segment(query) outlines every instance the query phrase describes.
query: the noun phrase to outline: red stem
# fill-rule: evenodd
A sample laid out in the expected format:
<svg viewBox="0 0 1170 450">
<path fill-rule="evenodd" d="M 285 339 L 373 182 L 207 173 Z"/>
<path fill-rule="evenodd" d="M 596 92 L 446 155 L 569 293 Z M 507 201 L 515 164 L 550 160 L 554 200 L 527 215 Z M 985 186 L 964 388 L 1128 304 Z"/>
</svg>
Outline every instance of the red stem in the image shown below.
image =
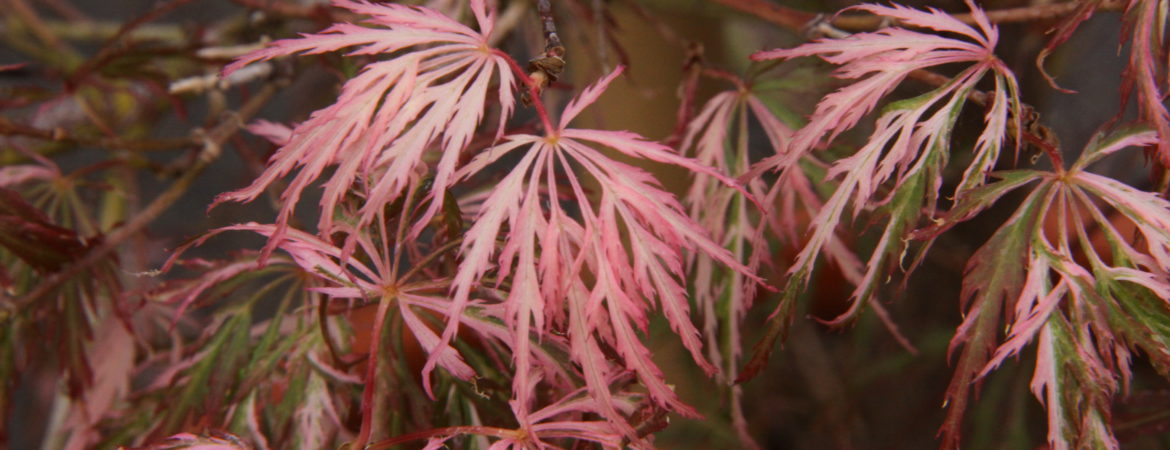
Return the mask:
<svg viewBox="0 0 1170 450">
<path fill-rule="evenodd" d="M 1023 138 L 1028 142 L 1038 147 L 1046 153 L 1050 159 L 1054 167 L 1054 171 L 1062 176 L 1065 171 L 1063 159 L 1059 149 L 1034 134 L 1029 132 L 1021 131 Z"/>
<path fill-rule="evenodd" d="M 540 96 L 540 86 L 520 67 L 516 61 L 507 54 L 497 49 L 492 49 L 493 53 L 505 59 L 516 75 L 522 82 L 527 87 L 529 95 L 546 130 L 546 133 L 552 133 L 554 129 L 551 123 L 551 121 Z"/>
<path fill-rule="evenodd" d="M 723 70 L 711 68 L 703 68 L 701 73 L 711 78 L 727 81 L 736 86 L 736 88 L 742 91 L 747 90 L 747 87 L 744 82 L 740 77 L 730 72 Z"/>
<path fill-rule="evenodd" d="M 372 430 L 372 416 L 373 400 L 377 383 L 377 369 L 379 349 L 382 341 L 381 337 L 386 316 L 391 300 L 384 296 L 380 300 L 371 337 L 369 355 L 367 359 L 367 370 L 361 405 L 362 415 L 362 422 L 359 434 L 352 448 L 363 448 L 368 441 Z"/>
</svg>

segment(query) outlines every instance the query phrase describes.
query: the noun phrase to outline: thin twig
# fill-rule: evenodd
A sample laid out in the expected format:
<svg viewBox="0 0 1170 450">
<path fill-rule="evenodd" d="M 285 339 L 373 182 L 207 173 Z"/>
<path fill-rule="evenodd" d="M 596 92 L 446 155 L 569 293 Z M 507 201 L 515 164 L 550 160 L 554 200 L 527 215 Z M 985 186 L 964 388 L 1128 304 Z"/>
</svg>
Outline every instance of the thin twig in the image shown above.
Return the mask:
<svg viewBox="0 0 1170 450">
<path fill-rule="evenodd" d="M 799 32 L 816 19 L 817 15 L 771 3 L 765 0 L 709 0 L 715 3 L 721 4 L 756 16 L 762 19 L 792 30 Z"/>
<path fill-rule="evenodd" d="M 0 117 L 0 135 L 25 137 L 80 146 L 125 150 L 133 152 L 165 150 L 186 147 L 199 144 L 201 141 L 197 138 L 192 136 L 172 138 L 144 139 L 130 140 L 117 137 L 100 137 L 75 135 L 63 128 L 57 127 L 50 130 L 38 128 L 14 122 L 4 117 Z"/>
<path fill-rule="evenodd" d="M 67 53 L 71 55 L 76 54 L 75 50 L 70 47 L 65 43 L 55 34 L 50 31 L 41 18 L 31 6 L 24 0 L 8 0 L 10 12 L 19 17 L 32 33 L 45 44 L 52 49 L 59 52 Z"/>
<path fill-rule="evenodd" d="M 43 26 L 51 33 L 60 39 L 67 41 L 83 41 L 106 40 L 117 34 L 122 25 L 121 23 L 109 21 L 97 21 L 75 22 L 60 20 L 43 20 Z M 185 42 L 190 39 L 190 34 L 180 24 L 149 24 L 134 30 L 123 38 L 136 41 L 141 40 L 161 41 L 172 44 Z M 7 24 L 0 24 L 0 34 L 11 33 L 15 27 Z"/>
<path fill-rule="evenodd" d="M 170 0 L 170 1 L 157 5 L 150 11 L 122 25 L 116 33 L 108 39 L 99 51 L 92 57 L 87 60 L 70 75 L 67 80 L 67 85 L 75 85 L 85 78 L 90 74 L 110 62 L 114 58 L 127 50 L 123 44 L 123 38 L 129 35 L 132 31 L 145 24 L 153 21 L 169 13 L 177 8 L 193 1 L 194 0 Z"/>
<path fill-rule="evenodd" d="M 562 43 L 557 33 L 555 23 L 552 15 L 551 6 L 548 0 L 538 0 L 537 5 L 538 13 L 540 17 L 542 25 L 542 29 L 546 40 L 546 45 L 545 50 L 546 56 L 563 56 L 564 48 Z"/>
<path fill-rule="evenodd" d="M 542 90 L 557 79 L 564 69 L 565 63 L 564 59 L 565 49 L 557 33 L 550 6 L 548 0 L 538 0 L 537 7 L 540 18 L 545 39 L 545 48 L 542 56 L 529 60 L 527 76 L 535 82 L 535 92 L 530 94 L 532 98 L 527 95 L 522 98 L 525 103 L 536 100 Z"/>
</svg>

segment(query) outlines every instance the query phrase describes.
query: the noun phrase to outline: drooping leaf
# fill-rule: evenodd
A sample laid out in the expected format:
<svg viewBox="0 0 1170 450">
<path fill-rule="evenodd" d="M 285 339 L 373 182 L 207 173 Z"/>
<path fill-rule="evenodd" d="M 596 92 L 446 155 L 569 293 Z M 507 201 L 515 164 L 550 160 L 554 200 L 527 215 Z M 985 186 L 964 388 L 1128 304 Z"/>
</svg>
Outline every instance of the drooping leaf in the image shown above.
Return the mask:
<svg viewBox="0 0 1170 450">
<path fill-rule="evenodd" d="M 1030 237 L 1039 222 L 1045 200 L 1050 194 L 1050 186 L 1042 186 L 1030 194 L 1016 211 L 968 261 L 963 282 L 961 305 L 965 312 L 963 321 L 952 339 L 948 349 L 948 358 L 962 346 L 946 396 L 947 417 L 940 431 L 945 448 L 958 448 L 963 415 L 968 403 L 971 386 L 977 375 L 984 367 L 997 343 L 1001 317 L 1009 303 L 1018 297 L 1024 285 L 1026 272 L 1022 264 L 1026 261 Z"/>
<path fill-rule="evenodd" d="M 1115 133 L 1102 134 L 1093 139 L 1069 172 L 1036 175 L 1017 171 L 1014 183 L 1002 181 L 974 191 L 968 198 L 976 202 L 1037 178 L 1041 181 L 1008 222 L 972 257 L 964 284 L 966 318 L 951 343 L 952 351 L 961 343 L 964 347 L 948 395 L 948 419 L 941 431 L 948 446 L 958 446 L 958 430 L 970 386 L 1038 339 L 1037 361 L 1031 389 L 1048 411 L 1048 442 L 1055 448 L 1119 448 L 1110 422 L 1112 400 L 1121 386 L 1129 383 L 1132 348 L 1141 349 L 1165 374 L 1170 349 L 1160 331 L 1170 318 L 1170 309 L 1164 301 L 1150 302 L 1154 298 L 1170 298 L 1170 259 L 1166 258 L 1170 237 L 1170 203 L 1156 194 L 1141 191 L 1111 179 L 1085 171 L 1092 162 L 1127 147 L 1156 143 L 1157 134 L 1132 127 L 1123 127 Z M 1009 324 L 1002 342 L 998 338 L 999 317 Z M 969 215 L 977 209 L 956 206 L 957 217 Z M 1133 230 L 1133 236 L 1125 236 L 1119 229 Z"/>
<path fill-rule="evenodd" d="M 823 249 L 833 249 L 837 227 L 848 214 L 856 220 L 860 214 L 897 198 L 902 200 L 889 220 L 864 276 L 859 278 L 848 315 L 838 319 L 838 323 L 854 315 L 874 292 L 890 259 L 901 254 L 905 236 L 936 211 L 942 185 L 942 169 L 951 156 L 951 132 L 969 94 L 982 79 L 992 75 L 997 83 L 980 137 L 976 141 L 974 156 L 954 196 L 960 198 L 983 183 L 998 159 L 1007 130 L 1009 110 L 1020 110 L 1014 74 L 993 54 L 999 33 L 978 7 L 968 1 L 975 27 L 935 9 L 921 11 L 899 6 L 862 5 L 855 8 L 896 20 L 905 25 L 833 39 L 822 39 L 790 49 L 771 50 L 753 55 L 756 60 L 817 56 L 839 66 L 834 76 L 855 81 L 821 99 L 807 124 L 795 132 L 786 151 L 761 161 L 751 173 L 796 170 L 796 162 L 815 149 L 835 141 L 840 134 L 854 127 L 914 71 L 941 65 L 966 64 L 966 68 L 942 85 L 923 95 L 890 103 L 881 112 L 867 142 L 853 154 L 833 162 L 826 177 L 839 180 L 834 191 L 809 224 L 810 237 L 789 269 L 787 283 L 765 339 L 758 345 L 749 369 L 759 370 L 782 331 L 798 295 L 803 290 Z M 904 27 L 934 30 L 961 38 L 910 30 Z M 886 188 L 889 192 L 884 198 L 877 195 Z"/>
<path fill-rule="evenodd" d="M 1129 0 L 1126 9 L 1128 38 L 1131 44 L 1128 64 L 1123 75 L 1121 98 L 1126 100 L 1135 89 L 1140 117 L 1155 130 L 1158 136 L 1157 151 L 1157 158 L 1163 167 L 1170 167 L 1170 114 L 1164 102 L 1164 96 L 1167 91 L 1166 80 L 1167 72 L 1166 68 L 1167 47 L 1163 40 L 1167 25 L 1166 2 L 1159 0 L 1146 1 L 1138 0 Z"/>
</svg>

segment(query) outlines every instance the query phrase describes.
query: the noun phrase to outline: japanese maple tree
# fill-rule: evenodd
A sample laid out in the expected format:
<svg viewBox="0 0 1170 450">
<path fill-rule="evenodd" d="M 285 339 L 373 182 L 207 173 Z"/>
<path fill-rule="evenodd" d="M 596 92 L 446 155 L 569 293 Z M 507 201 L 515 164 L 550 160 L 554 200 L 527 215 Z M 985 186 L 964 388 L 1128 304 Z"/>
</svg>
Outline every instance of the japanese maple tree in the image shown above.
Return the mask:
<svg viewBox="0 0 1170 450">
<path fill-rule="evenodd" d="M 0 122 L 0 380 L 0 441 L 46 448 L 539 448 L 824 445 L 775 421 L 795 417 L 834 437 L 835 446 L 886 446 L 1107 448 L 1167 443 L 1164 390 L 1170 373 L 1170 118 L 1164 101 L 1170 78 L 1166 1 L 1015 2 L 988 10 L 972 1 L 932 7 L 865 3 L 819 14 L 759 0 L 712 0 L 688 6 L 636 0 L 225 1 L 233 17 L 177 36 L 163 19 L 190 1 L 170 0 L 127 23 L 105 30 L 67 0 L 37 5 L 13 0 L 14 18 L 0 33 L 23 59 L 0 66 L 13 80 Z M 1118 23 L 1124 65 L 1106 115 L 1083 148 L 1063 146 L 1033 98 L 1077 95 L 1054 69 L 1088 23 Z M 630 26 L 680 53 L 677 87 L 642 77 L 641 40 L 622 38 Z M 665 16 L 692 8 L 739 26 L 721 42 L 702 42 Z M 620 112 L 657 95 L 667 106 L 638 119 L 674 118 L 674 132 L 652 132 Z M 1008 27 L 1017 35 L 1051 30 L 1024 59 L 1003 49 Z M 879 391 L 914 397 L 931 412 L 892 413 Z M 90 24 L 105 43 L 92 50 L 71 42 L 88 38 L 70 24 Z M 179 198 L 204 186 L 219 193 L 186 210 Z M 868 429 L 867 420 L 916 431 L 912 439 Z M 167 234 L 160 223 L 181 211 L 186 223 Z M 246 171 L 237 178 L 208 176 L 230 166 Z M 330 90 L 304 86 L 313 77 L 331 80 Z M 922 390 L 910 378 L 935 366 Z M 170 113 L 190 130 L 168 133 Z M 170 181 L 155 190 L 139 173 Z M 926 280 L 948 270 L 955 282 Z M 948 304 L 943 314 L 913 312 Z M 700 426 L 709 437 L 687 441 Z"/>
</svg>

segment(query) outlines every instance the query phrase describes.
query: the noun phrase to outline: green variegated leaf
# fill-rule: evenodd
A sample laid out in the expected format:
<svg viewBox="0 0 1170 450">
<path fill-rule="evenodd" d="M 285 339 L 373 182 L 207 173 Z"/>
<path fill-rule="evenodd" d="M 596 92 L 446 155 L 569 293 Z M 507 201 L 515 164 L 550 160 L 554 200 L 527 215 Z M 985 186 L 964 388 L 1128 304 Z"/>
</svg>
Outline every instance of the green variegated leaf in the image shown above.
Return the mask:
<svg viewBox="0 0 1170 450">
<path fill-rule="evenodd" d="M 184 372 L 174 395 L 168 398 L 159 421 L 158 429 L 162 432 L 171 433 L 179 431 L 182 424 L 194 414 L 214 414 L 218 408 L 224 406 L 236 381 L 236 376 L 244 361 L 249 357 L 248 352 L 249 329 L 251 325 L 251 314 L 246 308 L 236 311 L 215 327 L 209 337 L 200 347 L 200 352 L 193 357 L 198 361 Z"/>
<path fill-rule="evenodd" d="M 1019 295 L 1024 286 L 1026 271 L 1024 264 L 1027 260 L 1032 233 L 1038 227 L 1041 216 L 1047 208 L 1052 188 L 1051 184 L 1042 184 L 1028 196 L 1012 216 L 969 260 L 964 278 L 961 305 L 964 309 L 964 319 L 951 342 L 947 355 L 952 354 L 962 346 L 946 396 L 947 417 L 941 432 L 952 447 L 957 446 L 963 414 L 967 406 L 970 389 L 989 359 L 999 340 L 1002 314 L 1005 307 Z"/>
<path fill-rule="evenodd" d="M 958 224 L 971 218 L 996 204 L 999 199 L 1016 189 L 1046 176 L 1047 172 L 1028 170 L 1013 170 L 993 173 L 998 180 L 967 192 L 962 201 L 958 202 L 940 218 L 934 220 L 934 224 L 929 227 L 915 231 L 912 237 L 916 239 L 927 239 L 932 240 L 942 233 Z"/>
<path fill-rule="evenodd" d="M 1129 124 L 1114 130 L 1100 131 L 1094 135 L 1086 146 L 1080 157 L 1069 171 L 1080 171 L 1085 169 L 1103 158 L 1127 147 L 1152 145 L 1157 142 L 1157 136 L 1149 127 L 1142 124 Z"/>
</svg>

